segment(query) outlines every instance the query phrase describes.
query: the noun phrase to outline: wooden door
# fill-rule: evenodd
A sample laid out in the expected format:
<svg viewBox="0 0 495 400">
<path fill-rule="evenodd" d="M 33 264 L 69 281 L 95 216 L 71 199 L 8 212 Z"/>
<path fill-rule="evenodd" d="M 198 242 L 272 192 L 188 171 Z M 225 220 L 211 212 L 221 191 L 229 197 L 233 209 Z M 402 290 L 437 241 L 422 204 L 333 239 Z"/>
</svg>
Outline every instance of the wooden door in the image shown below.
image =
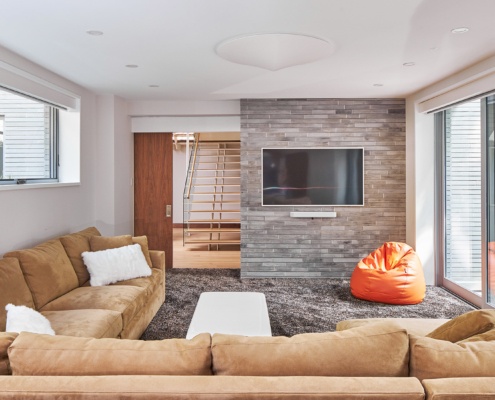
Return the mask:
<svg viewBox="0 0 495 400">
<path fill-rule="evenodd" d="M 171 268 L 173 264 L 173 224 L 172 211 L 173 197 L 172 152 L 173 148 L 172 139 L 172 134 L 166 133 L 134 133 L 134 236 L 144 235 L 148 237 L 149 246 L 150 250 L 165 250 L 166 267 Z"/>
</svg>

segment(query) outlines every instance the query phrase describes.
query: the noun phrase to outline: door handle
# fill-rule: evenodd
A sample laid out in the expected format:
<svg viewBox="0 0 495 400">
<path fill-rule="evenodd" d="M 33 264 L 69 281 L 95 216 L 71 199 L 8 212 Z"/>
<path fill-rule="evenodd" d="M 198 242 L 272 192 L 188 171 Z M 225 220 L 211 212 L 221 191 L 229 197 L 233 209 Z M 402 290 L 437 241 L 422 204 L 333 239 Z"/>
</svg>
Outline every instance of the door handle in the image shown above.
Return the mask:
<svg viewBox="0 0 495 400">
<path fill-rule="evenodd" d="M 172 206 L 170 205 L 166 205 L 166 216 L 167 218 L 172 216 Z"/>
</svg>

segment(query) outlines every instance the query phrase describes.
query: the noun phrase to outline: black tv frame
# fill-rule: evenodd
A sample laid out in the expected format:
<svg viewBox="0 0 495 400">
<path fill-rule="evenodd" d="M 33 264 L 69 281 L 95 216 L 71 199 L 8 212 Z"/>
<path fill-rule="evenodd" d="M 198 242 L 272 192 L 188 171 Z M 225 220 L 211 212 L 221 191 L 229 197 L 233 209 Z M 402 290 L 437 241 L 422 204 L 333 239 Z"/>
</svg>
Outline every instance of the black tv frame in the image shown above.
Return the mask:
<svg viewBox="0 0 495 400">
<path fill-rule="evenodd" d="M 364 206 L 364 176 L 365 178 L 364 169 L 364 147 L 276 147 L 278 148 L 271 147 L 261 148 L 261 205 L 263 206 L 300 207 L 355 207 Z M 324 151 L 333 150 L 359 150 L 361 154 L 360 160 L 362 169 L 360 172 L 360 177 L 362 186 L 360 194 L 358 194 L 360 201 L 351 204 L 347 203 L 327 204 L 309 204 L 303 202 L 299 203 L 296 201 L 289 204 L 267 203 L 265 199 L 264 174 L 264 152 L 272 150 L 278 152 L 282 151 L 283 152 L 287 151 L 288 154 L 296 154 L 298 149 L 305 152 L 309 150 L 320 150 Z M 298 187 L 298 190 L 306 190 L 309 188 L 303 187 Z"/>
</svg>

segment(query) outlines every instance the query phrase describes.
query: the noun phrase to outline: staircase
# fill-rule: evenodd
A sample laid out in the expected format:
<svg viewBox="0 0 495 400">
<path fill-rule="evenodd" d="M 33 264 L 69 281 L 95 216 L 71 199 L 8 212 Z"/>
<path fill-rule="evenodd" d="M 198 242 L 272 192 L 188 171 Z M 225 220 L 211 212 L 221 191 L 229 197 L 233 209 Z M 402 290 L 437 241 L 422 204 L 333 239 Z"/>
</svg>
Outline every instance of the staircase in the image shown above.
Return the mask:
<svg viewBox="0 0 495 400">
<path fill-rule="evenodd" d="M 197 134 L 192 148 L 184 193 L 184 245 L 199 244 L 207 244 L 210 251 L 214 245 L 218 251 L 220 245 L 240 245 L 240 141 L 226 141 L 216 142 L 199 140 L 201 135 Z"/>
</svg>

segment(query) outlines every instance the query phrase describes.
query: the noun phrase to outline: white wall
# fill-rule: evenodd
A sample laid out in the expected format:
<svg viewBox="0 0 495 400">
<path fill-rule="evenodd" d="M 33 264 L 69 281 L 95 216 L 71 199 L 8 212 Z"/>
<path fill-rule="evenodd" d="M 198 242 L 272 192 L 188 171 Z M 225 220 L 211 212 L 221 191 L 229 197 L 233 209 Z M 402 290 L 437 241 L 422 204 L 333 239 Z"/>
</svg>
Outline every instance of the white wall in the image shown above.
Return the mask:
<svg viewBox="0 0 495 400">
<path fill-rule="evenodd" d="M 406 178 L 406 242 L 416 250 L 423 265 L 426 280 L 428 285 L 435 285 L 434 217 L 435 196 L 434 177 L 434 134 L 433 115 L 417 113 L 414 100 L 407 99 L 406 104 L 406 163 L 407 167 Z"/>
<path fill-rule="evenodd" d="M 96 172 L 94 155 L 96 134 L 96 100 L 94 95 L 85 89 L 58 76 L 3 48 L 0 48 L 0 80 L 5 83 L 12 74 L 12 66 L 36 77 L 36 81 L 31 82 L 25 78 L 16 77 L 23 85 L 24 90 L 35 92 L 40 91 L 45 84 L 65 90 L 81 98 L 81 151 L 84 156 L 81 161 L 81 183 L 74 186 L 65 186 L 41 188 L 32 188 L 26 187 L 0 190 L 0 256 L 10 250 L 29 247 L 43 240 L 94 225 L 95 190 L 94 181 Z M 3 69 L 7 65 L 10 70 Z"/>
<path fill-rule="evenodd" d="M 434 115 L 427 112 L 454 102 L 484 93 L 495 89 L 495 57 L 492 57 L 430 86 L 406 98 L 406 118 L 407 152 L 406 159 L 407 171 L 406 192 L 407 226 L 406 237 L 409 244 L 414 247 L 423 263 L 427 284 L 435 284 L 435 203 L 434 170 Z"/>
<path fill-rule="evenodd" d="M 130 127 L 130 119 L 127 113 L 127 104 L 124 99 L 111 95 L 97 96 L 97 129 L 96 150 L 97 160 L 96 165 L 97 173 L 95 178 L 96 194 L 96 206 L 95 211 L 96 223 L 104 235 L 133 234 L 133 188 L 132 184 L 133 172 L 133 139 Z"/>
<path fill-rule="evenodd" d="M 133 213 L 134 202 L 133 181 L 134 168 L 133 141 L 133 135 L 131 129 L 131 121 L 128 115 L 128 104 L 123 98 L 115 97 L 115 128 L 114 132 L 115 138 L 115 143 L 114 147 L 115 155 L 115 166 L 114 170 L 115 186 L 115 223 L 114 234 L 128 234 L 133 233 L 134 226 Z"/>
</svg>

